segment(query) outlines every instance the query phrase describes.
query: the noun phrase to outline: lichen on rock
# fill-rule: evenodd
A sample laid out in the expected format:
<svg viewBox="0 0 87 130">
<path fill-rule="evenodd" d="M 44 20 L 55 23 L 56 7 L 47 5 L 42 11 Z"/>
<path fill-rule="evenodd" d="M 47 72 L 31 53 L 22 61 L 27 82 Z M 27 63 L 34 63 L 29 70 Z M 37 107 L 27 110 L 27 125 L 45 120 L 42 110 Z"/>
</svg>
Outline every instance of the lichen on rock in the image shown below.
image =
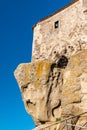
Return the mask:
<svg viewBox="0 0 87 130">
<path fill-rule="evenodd" d="M 27 64 L 23 64 L 19 65 L 14 73 L 20 87 L 20 91 L 21 89 L 23 99 L 27 112 L 31 114 L 36 124 L 37 125 L 42 124 L 46 122 L 49 122 L 55 119 L 55 111 L 58 106 L 59 108 L 61 104 L 60 97 L 60 87 L 62 84 L 62 72 L 55 64 L 50 61 L 44 60 L 45 61 L 40 61 L 32 63 Z M 57 111 L 56 112 L 57 114 Z"/>
<path fill-rule="evenodd" d="M 28 113 L 31 114 L 34 120 L 36 125 L 39 126 L 39 125 L 46 126 L 46 125 L 56 121 L 57 117 L 58 118 L 64 119 L 72 115 L 80 114 L 81 112 L 85 112 L 87 108 L 86 109 L 87 103 L 87 87 L 87 50 L 83 50 L 70 58 L 68 62 L 68 65 L 64 68 L 58 68 L 58 64 L 47 60 L 45 60 L 24 64 L 20 64 L 15 71 L 15 73 L 14 73 L 20 87 L 20 88 L 22 95 L 23 100 L 25 105 L 25 107 Z M 80 117 L 79 119 L 76 119 L 75 123 L 77 124 L 81 124 L 82 120 L 80 120 L 84 117 Z M 59 128 L 59 125 L 55 125 L 50 128 L 50 130 L 56 128 L 54 127 Z M 86 120 L 87 116 L 85 116 L 84 118 L 84 122 Z M 74 120 L 70 120 L 71 123 Z M 70 127 L 69 127 L 70 129 L 72 128 Z"/>
</svg>

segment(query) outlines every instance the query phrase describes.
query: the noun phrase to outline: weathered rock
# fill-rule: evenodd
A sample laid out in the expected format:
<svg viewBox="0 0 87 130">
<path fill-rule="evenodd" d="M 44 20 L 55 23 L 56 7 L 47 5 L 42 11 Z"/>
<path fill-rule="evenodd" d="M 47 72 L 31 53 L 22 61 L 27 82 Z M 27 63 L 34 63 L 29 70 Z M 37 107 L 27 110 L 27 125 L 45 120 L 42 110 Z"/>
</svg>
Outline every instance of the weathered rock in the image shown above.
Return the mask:
<svg viewBox="0 0 87 130">
<path fill-rule="evenodd" d="M 80 114 L 82 112 L 86 112 L 87 110 L 87 50 L 85 50 L 81 52 L 70 58 L 67 68 L 64 70 L 63 83 L 62 89 L 61 104 L 62 108 L 61 117 L 66 118 L 70 116 Z M 87 115 L 85 115 L 84 120 L 83 119 L 81 123 L 81 119 L 84 117 L 80 117 L 77 121 L 76 119 L 76 124 L 82 125 L 83 122 L 84 124 L 87 119 Z M 76 127 L 75 130 L 77 130 Z"/>
<path fill-rule="evenodd" d="M 37 125 L 41 125 L 38 127 L 43 127 L 55 121 L 59 118 L 64 119 L 70 116 L 79 114 L 83 112 L 87 111 L 87 87 L 87 50 L 84 50 L 70 58 L 68 64 L 66 68 L 58 68 L 57 64 L 54 63 L 46 60 L 39 61 L 32 63 L 34 62 L 27 64 L 22 64 L 18 66 L 15 72 L 15 76 L 19 84 L 25 106 L 26 109 L 29 114 L 31 114 L 36 124 Z M 84 118 L 82 117 L 81 116 L 78 120 L 76 117 L 76 120 L 74 119 L 75 124 L 80 124 L 80 125 L 86 121 L 87 115 L 86 117 L 85 115 L 84 120 L 80 120 Z M 52 130 L 55 128 L 59 128 L 59 125 L 55 125 L 49 128 Z M 69 120 L 70 124 L 73 120 Z M 69 128 L 70 130 L 74 130 L 70 127 Z M 50 129 L 45 129 L 48 130 Z"/>
<path fill-rule="evenodd" d="M 19 65 L 15 72 L 15 76 L 17 80 L 21 90 L 23 99 L 27 112 L 31 114 L 36 124 L 37 125 L 47 123 L 45 122 L 55 121 L 55 118 L 60 117 L 60 115 L 61 107 L 60 109 L 61 104 L 60 96 L 61 90 L 60 92 L 60 87 L 62 84 L 62 72 L 60 69 L 59 70 L 55 64 L 49 61 L 39 61 L 37 62 L 36 62 L 28 64 L 23 64 Z M 58 107 L 59 109 L 57 109 Z"/>
</svg>

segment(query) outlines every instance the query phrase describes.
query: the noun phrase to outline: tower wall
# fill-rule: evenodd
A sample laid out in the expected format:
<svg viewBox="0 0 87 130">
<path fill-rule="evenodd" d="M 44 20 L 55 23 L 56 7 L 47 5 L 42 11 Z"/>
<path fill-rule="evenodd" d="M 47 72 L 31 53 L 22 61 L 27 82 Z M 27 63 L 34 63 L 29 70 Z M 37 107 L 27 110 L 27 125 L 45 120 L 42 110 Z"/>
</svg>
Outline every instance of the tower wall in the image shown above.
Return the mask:
<svg viewBox="0 0 87 130">
<path fill-rule="evenodd" d="M 77 0 L 77 1 L 73 3 L 65 8 L 61 10 L 60 10 L 54 14 L 42 20 L 36 25 L 35 24 L 34 31 L 33 44 L 32 61 L 36 61 L 42 59 L 48 59 L 54 61 L 56 60 L 56 56 L 65 55 L 68 57 L 87 47 L 87 39 L 86 34 L 87 34 L 86 30 L 87 24 L 86 19 L 86 15 L 84 11 L 83 12 L 83 7 L 81 1 Z M 85 0 L 82 2 L 85 3 Z M 57 25 L 54 24 L 58 23 L 57 24 Z M 55 27 L 56 26 L 58 27 Z"/>
</svg>

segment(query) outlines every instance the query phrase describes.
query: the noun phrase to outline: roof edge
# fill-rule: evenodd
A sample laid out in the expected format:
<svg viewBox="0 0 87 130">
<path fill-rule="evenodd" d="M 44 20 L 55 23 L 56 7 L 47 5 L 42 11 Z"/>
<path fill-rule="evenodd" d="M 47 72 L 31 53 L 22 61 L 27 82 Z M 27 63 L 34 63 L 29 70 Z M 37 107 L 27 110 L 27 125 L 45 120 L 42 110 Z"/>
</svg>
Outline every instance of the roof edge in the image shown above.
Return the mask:
<svg viewBox="0 0 87 130">
<path fill-rule="evenodd" d="M 62 8 L 49 15 L 45 17 L 40 19 L 38 23 L 39 23 L 47 19 L 60 12 L 67 8 L 75 3 L 79 1 L 80 0 L 74 0 L 71 2 L 67 5 L 66 5 Z M 36 24 L 31 28 L 34 29 L 35 28 L 37 24 Z"/>
</svg>

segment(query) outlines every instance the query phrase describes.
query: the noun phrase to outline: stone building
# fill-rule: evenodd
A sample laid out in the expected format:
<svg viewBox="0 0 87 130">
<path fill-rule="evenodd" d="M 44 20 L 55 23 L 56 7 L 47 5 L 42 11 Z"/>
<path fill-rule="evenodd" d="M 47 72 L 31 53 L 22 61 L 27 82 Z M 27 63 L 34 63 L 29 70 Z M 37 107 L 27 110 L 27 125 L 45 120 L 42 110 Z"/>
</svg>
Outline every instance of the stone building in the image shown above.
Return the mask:
<svg viewBox="0 0 87 130">
<path fill-rule="evenodd" d="M 87 0 L 73 0 L 70 4 L 59 10 L 53 14 L 41 20 L 33 27 L 34 33 L 33 41 L 32 62 L 30 63 L 23 63 L 18 66 L 14 73 L 15 77 L 17 80 L 22 96 L 23 100 L 26 110 L 32 117 L 37 127 L 33 130 L 81 130 L 82 126 L 86 128 L 83 130 L 87 130 Z M 62 121 L 69 117 L 72 117 L 68 120 L 68 124 L 67 126 L 65 121 L 61 124 L 56 124 L 59 119 Z M 64 66 L 61 66 L 59 61 L 63 58 L 65 57 L 65 58 L 63 63 L 64 63 Z M 84 115 L 80 115 L 79 117 L 72 118 L 73 115 L 74 116 L 86 112 L 85 117 Z M 64 62 L 66 62 L 68 63 L 66 64 L 65 64 Z"/>
<path fill-rule="evenodd" d="M 42 19 L 35 25 L 34 24 L 33 31 L 34 31 L 33 44 L 32 61 L 36 61 L 42 59 L 49 59 L 53 61 L 54 61 L 61 55 L 65 55 L 69 57 L 74 54 L 83 49 L 86 49 L 87 47 L 87 10 L 87 0 L 73 0 L 72 2 L 63 8 L 57 11 L 51 15 Z"/>
</svg>

